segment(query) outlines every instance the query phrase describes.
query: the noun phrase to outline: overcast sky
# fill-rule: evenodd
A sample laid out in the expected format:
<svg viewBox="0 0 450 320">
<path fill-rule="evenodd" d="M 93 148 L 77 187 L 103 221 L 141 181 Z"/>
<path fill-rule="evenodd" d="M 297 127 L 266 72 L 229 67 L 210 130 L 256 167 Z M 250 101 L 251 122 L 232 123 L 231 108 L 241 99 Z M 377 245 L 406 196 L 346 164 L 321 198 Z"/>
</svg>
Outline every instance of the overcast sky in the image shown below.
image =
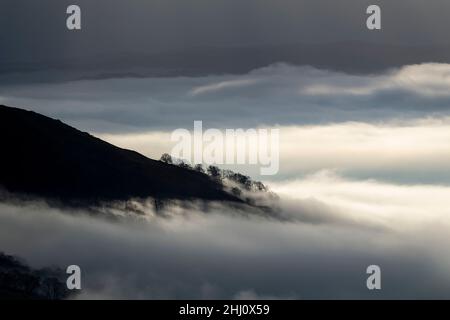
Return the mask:
<svg viewBox="0 0 450 320">
<path fill-rule="evenodd" d="M 136 52 L 154 52 L 200 46 L 220 46 L 260 44 L 327 42 L 351 40 L 372 41 L 395 44 L 448 43 L 450 2 L 445 0 L 424 1 L 420 0 L 373 1 L 363 0 L 260 0 L 154 0 L 147 1 L 135 0 L 124 1 L 118 0 L 42 0 L 38 1 L 18 0 L 1 0 L 0 37 L 2 45 L 0 58 L 24 60 L 100 54 L 114 54 Z M 365 27 L 366 9 L 369 4 L 379 4 L 382 9 L 382 31 L 370 32 Z M 78 4 L 82 9 L 82 32 L 69 32 L 66 28 L 66 9 L 69 4 Z"/>
</svg>

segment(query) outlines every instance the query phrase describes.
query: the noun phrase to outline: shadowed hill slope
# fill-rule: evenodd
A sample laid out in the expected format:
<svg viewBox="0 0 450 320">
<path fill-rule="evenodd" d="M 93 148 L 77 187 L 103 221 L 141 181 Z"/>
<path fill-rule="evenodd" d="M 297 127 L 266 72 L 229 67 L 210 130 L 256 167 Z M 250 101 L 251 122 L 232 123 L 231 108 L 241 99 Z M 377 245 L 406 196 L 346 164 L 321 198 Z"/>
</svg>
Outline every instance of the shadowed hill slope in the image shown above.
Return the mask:
<svg viewBox="0 0 450 320">
<path fill-rule="evenodd" d="M 132 151 L 119 148 L 58 121 L 34 112 L 4 106 L 0 106 L 0 128 L 1 146 L 0 169 L 0 186 L 9 192 L 42 197 L 67 202 L 89 202 L 103 200 L 124 200 L 134 197 L 154 197 L 160 199 L 194 199 L 228 201 L 241 201 L 232 195 L 224 191 L 221 184 L 213 181 L 207 175 L 150 159 Z"/>
</svg>

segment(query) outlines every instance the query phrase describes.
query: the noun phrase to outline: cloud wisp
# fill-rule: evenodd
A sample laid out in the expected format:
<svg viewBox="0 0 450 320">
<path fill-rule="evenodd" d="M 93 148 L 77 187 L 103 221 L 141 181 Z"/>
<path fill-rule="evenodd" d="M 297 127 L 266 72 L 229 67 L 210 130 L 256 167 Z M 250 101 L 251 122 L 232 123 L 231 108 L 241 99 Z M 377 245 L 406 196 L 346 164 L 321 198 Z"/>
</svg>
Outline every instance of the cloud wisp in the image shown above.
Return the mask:
<svg viewBox="0 0 450 320">
<path fill-rule="evenodd" d="M 432 116 L 436 117 L 449 116 L 450 95 L 449 64 L 431 64 L 413 65 L 375 75 L 354 75 L 305 67 L 299 67 L 282 64 L 275 64 L 240 76 L 224 75 L 215 75 L 200 77 L 151 78 L 126 78 L 95 80 L 84 80 L 55 84 L 23 85 L 12 85 L 0 88 L 3 103 L 32 109 L 50 116 L 59 118 L 79 128 L 92 132 L 114 133 L 140 132 L 190 127 L 194 120 L 202 120 L 206 125 L 219 128 L 236 127 L 250 128 L 262 125 L 273 126 L 309 125 L 353 121 L 373 123 L 393 119 L 405 120 Z"/>
</svg>

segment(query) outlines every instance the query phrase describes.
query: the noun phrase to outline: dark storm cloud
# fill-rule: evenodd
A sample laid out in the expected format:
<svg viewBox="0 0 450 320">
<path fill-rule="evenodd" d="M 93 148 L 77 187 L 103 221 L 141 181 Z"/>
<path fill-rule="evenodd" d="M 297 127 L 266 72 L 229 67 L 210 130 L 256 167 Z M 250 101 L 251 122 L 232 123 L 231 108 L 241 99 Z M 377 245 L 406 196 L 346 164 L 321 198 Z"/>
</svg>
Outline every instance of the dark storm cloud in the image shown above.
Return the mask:
<svg viewBox="0 0 450 320">
<path fill-rule="evenodd" d="M 103 64 L 104 72 L 115 72 L 118 65 L 127 66 L 127 73 L 137 72 L 130 67 L 148 66 L 154 74 L 168 71 L 154 70 L 160 66 L 166 69 L 172 67 L 212 72 L 217 71 L 246 71 L 261 64 L 296 59 L 285 54 L 291 52 L 305 52 L 305 48 L 271 47 L 262 49 L 257 45 L 274 45 L 286 43 L 324 43 L 354 40 L 391 44 L 448 44 L 447 34 L 450 24 L 447 14 L 450 10 L 450 2 L 443 0 L 423 1 L 419 0 L 377 1 L 343 0 L 338 3 L 334 0 L 279 0 L 275 1 L 245 0 L 157 0 L 151 1 L 91 0 L 46 0 L 36 1 L 14 0 L 1 0 L 0 37 L 2 48 L 0 52 L 1 71 L 69 68 L 90 70 Z M 380 55 L 390 47 L 382 47 L 378 53 L 368 46 L 370 59 L 359 62 L 355 59 L 333 62 L 333 50 L 324 47 L 322 61 L 330 60 L 329 64 L 344 68 L 346 64 L 365 64 L 357 68 L 368 70 L 370 62 L 382 64 Z M 383 31 L 369 32 L 365 26 L 367 5 L 375 3 L 382 5 Z M 70 32 L 65 28 L 66 7 L 74 2 L 82 7 L 82 31 Z M 210 53 L 211 47 L 244 46 L 256 46 L 255 52 L 248 53 L 246 61 L 239 61 L 246 49 L 231 52 Z M 208 61 L 208 55 L 225 57 L 219 62 L 230 66 L 207 66 L 218 61 Z M 170 55 L 148 56 L 149 53 L 176 52 L 176 58 L 170 60 Z M 422 50 L 434 52 L 432 48 L 422 48 L 411 55 L 429 56 Z M 359 54 L 364 52 L 354 45 L 350 50 Z M 406 59 L 405 54 L 396 53 L 397 57 Z M 316 56 L 319 48 L 315 48 L 312 57 Z M 188 51 L 197 47 L 199 52 Z M 256 64 L 260 58 L 263 62 Z"/>
</svg>

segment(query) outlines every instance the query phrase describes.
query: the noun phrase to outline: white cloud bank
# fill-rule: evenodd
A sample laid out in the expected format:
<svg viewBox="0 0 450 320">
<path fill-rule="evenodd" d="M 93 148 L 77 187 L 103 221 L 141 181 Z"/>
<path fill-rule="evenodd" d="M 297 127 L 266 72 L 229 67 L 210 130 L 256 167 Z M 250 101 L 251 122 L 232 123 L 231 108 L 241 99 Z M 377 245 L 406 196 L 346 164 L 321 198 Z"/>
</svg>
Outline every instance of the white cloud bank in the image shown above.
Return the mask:
<svg viewBox="0 0 450 320">
<path fill-rule="evenodd" d="M 302 93 L 310 95 L 315 95 L 334 96 L 332 95 L 369 96 L 379 94 L 385 92 L 406 91 L 412 94 L 433 98 L 440 97 L 450 97 L 450 64 L 429 63 L 429 64 L 414 65 L 406 66 L 400 69 L 389 72 L 390 73 L 371 76 L 326 77 L 320 84 L 314 83 L 306 86 L 302 88 Z"/>
<path fill-rule="evenodd" d="M 280 178 L 297 177 L 323 170 L 336 170 L 351 176 L 370 177 L 379 177 L 383 179 L 412 183 L 437 182 L 449 184 L 450 180 L 450 118 L 428 119 L 405 121 L 394 121 L 376 124 L 352 122 L 324 125 L 278 127 L 280 131 Z M 162 153 L 170 152 L 175 143 L 170 140 L 170 132 L 155 132 L 128 134 L 96 134 L 101 138 L 119 146 L 137 151 L 152 158 L 158 159 Z M 252 175 L 258 175 L 256 167 L 235 166 L 234 170 L 246 172 Z M 278 177 L 268 177 L 273 180 Z"/>
<path fill-rule="evenodd" d="M 271 187 L 278 194 L 285 197 L 300 200 L 307 199 L 330 205 L 333 209 L 335 214 L 339 211 L 345 218 L 366 223 L 380 224 L 389 229 L 399 231 L 413 231 L 420 230 L 429 223 L 450 226 L 450 187 L 435 185 L 409 185 L 391 184 L 374 180 L 349 180 L 329 171 L 323 171 L 304 178 L 287 182 L 272 183 Z"/>
</svg>

